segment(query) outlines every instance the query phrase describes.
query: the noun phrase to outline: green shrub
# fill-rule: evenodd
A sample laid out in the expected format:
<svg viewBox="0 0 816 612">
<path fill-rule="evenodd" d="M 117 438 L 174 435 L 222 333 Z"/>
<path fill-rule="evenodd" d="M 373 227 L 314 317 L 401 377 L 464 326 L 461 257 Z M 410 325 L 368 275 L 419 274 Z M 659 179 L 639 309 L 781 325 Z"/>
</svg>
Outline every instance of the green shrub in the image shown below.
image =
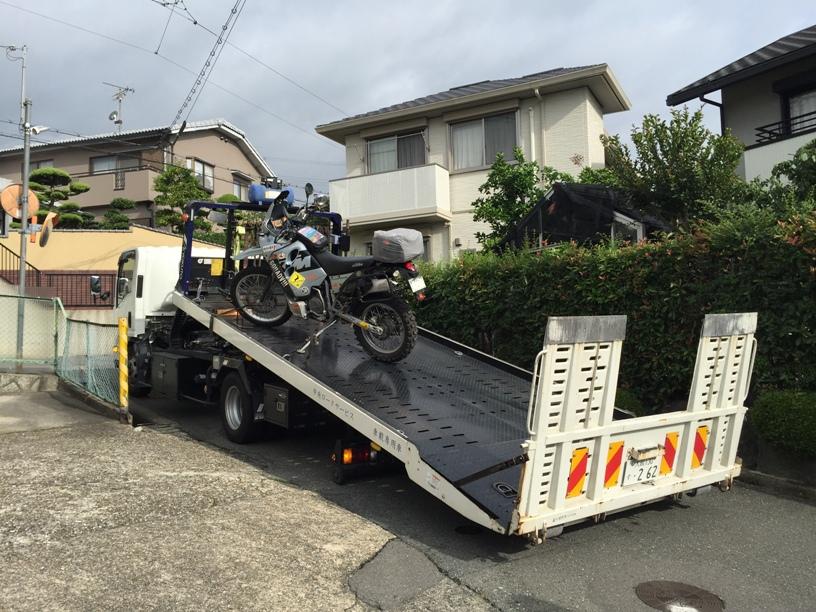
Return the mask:
<svg viewBox="0 0 816 612">
<path fill-rule="evenodd" d="M 468 254 L 448 264 L 423 265 L 430 299 L 416 305 L 417 318 L 423 326 L 529 369 L 541 345 L 548 315 L 628 315 L 620 375 L 621 386 L 648 400 L 648 409 L 656 409 L 669 400 L 688 395 L 701 325 L 706 313 L 758 311 L 758 350 L 754 380 L 762 388 L 816 389 L 816 227 L 814 213 L 787 223 L 770 223 L 760 214 L 755 228 L 747 228 L 732 217 L 723 224 L 702 226 L 696 233 L 671 236 L 661 242 L 632 245 L 601 244 L 587 249 L 569 244 L 555 246 L 538 253 Z"/>
<path fill-rule="evenodd" d="M 631 390 L 623 388 L 618 388 L 616 391 L 615 406 L 620 409 L 632 413 L 637 416 L 642 416 L 650 413 L 645 408 L 643 404 Z"/>
<path fill-rule="evenodd" d="M 750 413 L 751 420 L 760 434 L 766 441 L 785 449 L 811 457 L 816 457 L 816 393 L 805 391 L 777 390 L 764 392 L 756 400 Z"/>
</svg>

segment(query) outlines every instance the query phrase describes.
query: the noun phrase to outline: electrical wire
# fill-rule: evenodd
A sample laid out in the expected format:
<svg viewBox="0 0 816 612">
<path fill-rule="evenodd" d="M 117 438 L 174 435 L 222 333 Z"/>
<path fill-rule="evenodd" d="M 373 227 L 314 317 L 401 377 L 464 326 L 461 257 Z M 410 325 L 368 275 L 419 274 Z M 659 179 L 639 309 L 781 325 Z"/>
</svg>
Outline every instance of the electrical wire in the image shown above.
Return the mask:
<svg viewBox="0 0 816 612">
<path fill-rule="evenodd" d="M 348 117 L 351 114 L 293 79 L 232 42 L 227 42 L 226 44 L 249 59 L 288 82 L 305 93 L 313 97 L 333 109 Z M 182 0 L 179 0 L 183 11 L 187 13 L 187 16 L 181 15 L 179 16 L 213 36 L 218 34 L 203 24 L 192 15 Z M 150 1 L 167 9 L 170 3 L 164 0 L 150 0 Z"/>
<path fill-rule="evenodd" d="M 0 5 L 6 6 L 88 34 L 102 38 L 157 57 L 190 74 L 196 74 L 193 70 L 167 56 L 136 44 L 109 36 L 63 20 L 19 6 L 5 0 L 0 0 Z M 231 96 L 274 118 L 294 129 L 307 135 L 326 145 L 333 147 L 339 143 L 320 137 L 312 131 L 301 127 L 289 121 L 277 114 L 239 95 L 230 89 L 213 81 L 208 83 Z"/>
<path fill-rule="evenodd" d="M 172 18 L 175 13 L 175 9 L 178 3 L 178 0 L 172 3 L 172 6 L 166 22 L 159 42 L 155 51 L 157 55 L 165 38 L 170 22 Z"/>
<path fill-rule="evenodd" d="M 236 0 L 225 22 L 222 26 L 222 32 L 217 38 L 203 66 L 199 72 L 188 94 L 170 125 L 176 125 L 187 107 L 190 107 L 184 119 L 186 121 L 194 108 L 223 50 L 223 45 L 228 39 L 245 5 L 246 0 Z"/>
</svg>

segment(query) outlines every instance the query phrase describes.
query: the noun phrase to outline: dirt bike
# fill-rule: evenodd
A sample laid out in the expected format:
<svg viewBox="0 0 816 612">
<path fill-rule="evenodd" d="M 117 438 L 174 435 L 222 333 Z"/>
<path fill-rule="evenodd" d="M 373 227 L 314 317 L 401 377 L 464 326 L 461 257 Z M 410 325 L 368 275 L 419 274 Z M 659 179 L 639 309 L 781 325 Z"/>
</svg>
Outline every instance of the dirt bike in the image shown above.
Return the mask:
<svg viewBox="0 0 816 612">
<path fill-rule="evenodd" d="M 357 340 L 368 354 L 379 361 L 394 362 L 406 357 L 416 344 L 417 328 L 414 315 L 399 289 L 399 281 L 404 278 L 418 299 L 424 299 L 425 283 L 412 260 L 423 254 L 422 236 L 418 231 L 402 229 L 375 233 L 372 256 L 356 257 L 341 256 L 331 252 L 328 237 L 305 222 L 313 208 L 308 203 L 304 206 L 295 203 L 292 190 L 276 191 L 265 189 L 261 197 L 258 190 L 250 189 L 250 202 L 270 204 L 258 235 L 258 244 L 237 254 L 235 260 L 246 260 L 246 265 L 232 280 L 230 294 L 233 304 L 242 316 L 259 326 L 280 326 L 293 315 L 302 319 L 313 319 L 323 323 L 297 352 L 304 353 L 327 330 L 338 321 L 352 324 Z"/>
</svg>

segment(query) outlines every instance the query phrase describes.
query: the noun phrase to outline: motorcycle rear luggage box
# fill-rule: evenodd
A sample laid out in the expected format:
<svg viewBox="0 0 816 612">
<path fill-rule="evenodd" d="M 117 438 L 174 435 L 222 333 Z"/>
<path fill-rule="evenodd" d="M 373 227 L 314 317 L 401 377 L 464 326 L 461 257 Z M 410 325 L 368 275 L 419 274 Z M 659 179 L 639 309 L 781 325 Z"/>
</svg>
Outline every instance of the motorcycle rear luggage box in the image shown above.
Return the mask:
<svg viewBox="0 0 816 612">
<path fill-rule="evenodd" d="M 419 231 L 403 228 L 398 228 L 393 230 L 385 231 L 378 230 L 374 232 L 372 247 L 372 254 L 377 261 L 388 263 L 401 263 L 410 261 L 424 254 L 423 237 Z"/>
</svg>

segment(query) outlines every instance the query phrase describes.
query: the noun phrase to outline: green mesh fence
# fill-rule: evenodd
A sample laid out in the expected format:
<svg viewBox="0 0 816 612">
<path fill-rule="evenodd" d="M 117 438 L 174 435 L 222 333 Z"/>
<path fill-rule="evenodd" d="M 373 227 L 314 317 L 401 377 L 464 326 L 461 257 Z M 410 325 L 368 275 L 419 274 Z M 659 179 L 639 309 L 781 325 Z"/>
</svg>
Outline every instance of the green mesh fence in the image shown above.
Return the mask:
<svg viewBox="0 0 816 612">
<path fill-rule="evenodd" d="M 57 375 L 83 388 L 92 394 L 114 405 L 119 405 L 119 387 L 118 354 L 115 350 L 118 344 L 118 325 L 93 323 L 66 318 L 62 350 L 57 362 Z"/>
</svg>

